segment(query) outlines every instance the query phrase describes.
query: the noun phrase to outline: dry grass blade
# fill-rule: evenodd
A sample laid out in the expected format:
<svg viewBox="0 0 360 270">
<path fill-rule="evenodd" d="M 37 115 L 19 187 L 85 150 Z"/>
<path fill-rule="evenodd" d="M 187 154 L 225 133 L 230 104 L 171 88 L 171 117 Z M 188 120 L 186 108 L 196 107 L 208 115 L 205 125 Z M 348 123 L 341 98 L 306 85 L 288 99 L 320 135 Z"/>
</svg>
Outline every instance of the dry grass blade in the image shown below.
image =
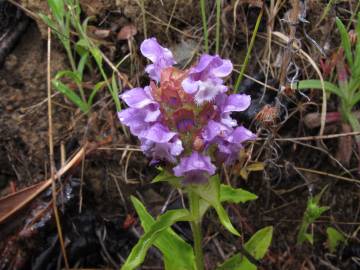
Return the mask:
<svg viewBox="0 0 360 270">
<path fill-rule="evenodd" d="M 49 144 L 50 171 L 50 178 L 52 189 L 53 208 L 59 239 L 61 250 L 63 257 L 66 269 L 69 269 L 69 265 L 68 261 L 63 237 L 61 224 L 56 202 L 57 196 L 56 185 L 55 181 L 56 181 L 55 175 L 56 171 L 54 159 L 53 134 L 52 116 L 52 112 L 51 85 L 51 28 L 48 28 L 47 56 L 47 84 L 48 106 L 48 122 L 49 126 L 48 130 Z"/>
</svg>

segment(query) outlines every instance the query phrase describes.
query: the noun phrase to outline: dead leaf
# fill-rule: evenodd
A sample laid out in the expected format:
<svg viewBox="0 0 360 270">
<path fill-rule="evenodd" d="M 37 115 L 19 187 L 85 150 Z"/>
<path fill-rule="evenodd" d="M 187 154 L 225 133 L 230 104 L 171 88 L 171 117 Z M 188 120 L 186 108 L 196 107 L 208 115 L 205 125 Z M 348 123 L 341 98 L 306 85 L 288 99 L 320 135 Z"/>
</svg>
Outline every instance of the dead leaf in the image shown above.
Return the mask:
<svg viewBox="0 0 360 270">
<path fill-rule="evenodd" d="M 118 40 L 128 40 L 130 39 L 137 34 L 137 30 L 135 26 L 136 25 L 130 24 L 128 25 L 124 25 L 126 26 L 122 27 L 120 31 L 118 32 L 117 37 Z"/>
<path fill-rule="evenodd" d="M 51 182 L 52 181 L 47 180 L 31 186 L 14 193 L 8 195 L 0 199 L 0 223 L 6 219 L 11 215 L 22 208 L 26 203 L 30 201 L 34 198 L 46 188 L 48 187 Z"/>
<path fill-rule="evenodd" d="M 265 167 L 265 164 L 262 162 L 255 162 L 243 167 L 240 171 L 240 176 L 245 180 L 247 180 L 250 172 L 259 171 L 263 171 Z"/>
<path fill-rule="evenodd" d="M 11 216 L 20 210 L 35 198 L 47 188 L 51 185 L 53 179 L 49 179 L 44 181 L 27 188 L 21 190 L 15 193 L 6 196 L 0 199 L 0 224 L 7 220 Z M 65 173 L 71 168 L 75 165 L 79 163 L 85 154 L 86 152 L 86 146 L 83 146 L 77 153 L 69 162 L 56 173 L 55 178 L 56 180 Z"/>
</svg>

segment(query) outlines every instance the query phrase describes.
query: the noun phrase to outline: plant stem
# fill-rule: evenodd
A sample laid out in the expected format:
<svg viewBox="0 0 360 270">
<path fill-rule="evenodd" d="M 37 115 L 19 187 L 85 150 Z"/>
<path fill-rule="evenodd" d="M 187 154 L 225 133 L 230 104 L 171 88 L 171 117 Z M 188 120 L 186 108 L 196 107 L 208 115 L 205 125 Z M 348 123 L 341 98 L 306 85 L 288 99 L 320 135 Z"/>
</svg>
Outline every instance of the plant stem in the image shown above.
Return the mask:
<svg viewBox="0 0 360 270">
<path fill-rule="evenodd" d="M 255 40 L 260 24 L 263 13 L 264 8 L 262 8 L 257 18 L 256 24 L 254 29 L 253 32 L 252 37 L 250 41 L 249 47 L 247 51 L 247 53 L 239 75 L 236 81 L 236 83 L 234 87 L 234 90 L 235 94 L 237 92 L 241 82 L 247 66 L 251 53 Z"/>
<path fill-rule="evenodd" d="M 190 211 L 194 218 L 194 221 L 191 222 L 191 227 L 193 235 L 195 259 L 197 270 L 203 270 L 204 268 L 203 256 L 202 247 L 202 240 L 201 225 L 202 217 L 200 216 L 199 207 L 199 203 L 200 197 L 195 193 L 191 191 L 189 191 L 189 197 Z"/>
<path fill-rule="evenodd" d="M 220 40 L 220 25 L 221 7 L 221 0 L 216 0 L 216 54 L 219 54 Z"/>
<path fill-rule="evenodd" d="M 208 33 L 207 26 L 206 13 L 205 4 L 205 0 L 200 0 L 201 13 L 203 26 L 204 37 L 205 47 L 205 52 L 207 53 L 209 52 L 208 43 Z"/>
</svg>

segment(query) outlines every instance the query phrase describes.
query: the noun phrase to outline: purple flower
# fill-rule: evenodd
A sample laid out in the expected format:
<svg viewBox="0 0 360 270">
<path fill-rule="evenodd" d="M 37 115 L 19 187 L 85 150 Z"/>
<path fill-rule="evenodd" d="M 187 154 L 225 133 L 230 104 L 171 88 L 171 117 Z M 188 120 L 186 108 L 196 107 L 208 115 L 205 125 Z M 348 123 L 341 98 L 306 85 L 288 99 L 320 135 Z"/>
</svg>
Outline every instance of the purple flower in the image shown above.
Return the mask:
<svg viewBox="0 0 360 270">
<path fill-rule="evenodd" d="M 125 92 L 123 93 L 125 94 L 120 95 L 121 99 L 124 100 L 127 105 L 132 108 L 143 108 L 147 105 L 151 104 L 155 104 L 157 103 L 153 98 L 151 94 L 151 89 L 148 85 L 144 88 L 134 88 Z"/>
<path fill-rule="evenodd" d="M 207 125 L 202 131 L 202 137 L 208 147 L 207 148 L 211 145 L 216 144 L 218 150 L 216 154 L 217 161 L 220 163 L 224 162 L 229 165 L 230 164 L 237 159 L 239 151 L 243 148 L 242 143 L 246 141 L 255 139 L 257 136 L 247 129 L 241 126 L 235 129 L 220 122 L 210 120 Z"/>
<path fill-rule="evenodd" d="M 206 183 L 209 176 L 215 174 L 216 168 L 211 162 L 210 157 L 204 155 L 194 151 L 189 157 L 185 157 L 181 158 L 180 163 L 175 167 L 173 169 L 175 176 L 181 177 L 182 175 L 184 178 L 183 183 Z"/>
<path fill-rule="evenodd" d="M 137 136 L 145 130 L 149 128 L 152 124 L 158 120 L 161 114 L 159 109 L 159 105 L 153 98 L 150 91 L 152 90 L 148 86 L 144 88 L 135 88 L 127 91 L 120 96 L 130 108 L 118 112 L 119 119 L 122 123 L 130 128 L 131 133 Z"/>
<path fill-rule="evenodd" d="M 218 147 L 217 158 L 218 162 L 225 162 L 226 164 L 230 164 L 238 158 L 239 151 L 243 148 L 243 147 L 242 143 L 249 140 L 254 140 L 257 136 L 250 131 L 242 126 L 239 127 L 238 127 L 234 130 L 227 136 L 218 141 Z"/>
<path fill-rule="evenodd" d="M 161 160 L 165 160 L 169 162 L 173 163 L 177 162 L 175 157 L 180 155 L 183 150 L 182 144 L 181 140 L 175 137 L 173 138 L 167 142 L 161 143 L 157 143 L 153 141 L 145 139 L 141 139 L 141 149 L 145 154 L 146 155 L 152 158 L 152 162 L 150 163 L 156 163 Z"/>
<path fill-rule="evenodd" d="M 212 142 L 219 136 L 223 138 L 225 137 L 232 132 L 233 129 L 219 122 L 212 120 L 210 120 L 205 128 L 203 128 L 202 135 L 203 139 L 207 142 Z"/>
<path fill-rule="evenodd" d="M 168 128 L 163 125 L 159 123 L 155 123 L 148 129 L 143 131 L 139 136 L 142 143 L 141 148 L 144 153 L 148 156 L 152 157 L 152 161 L 156 162 L 160 160 L 166 160 L 172 163 L 176 162 L 175 156 L 180 155 L 183 150 L 182 143 L 180 139 L 178 139 L 176 132 L 171 132 Z"/>
<path fill-rule="evenodd" d="M 182 83 L 183 90 L 189 94 L 194 95 L 194 99 L 197 104 L 201 104 L 207 101 L 213 100 L 218 94 L 223 93 L 227 91 L 227 87 L 223 84 L 223 80 L 219 78 L 227 77 L 231 72 L 233 67 L 230 60 L 225 60 L 221 59 L 218 55 L 212 56 L 205 54 L 201 56 L 198 64 L 194 67 L 190 69 L 188 78 L 184 79 Z"/>
<path fill-rule="evenodd" d="M 231 116 L 231 112 L 237 111 L 237 112 L 241 111 L 245 111 L 250 105 L 251 101 L 251 97 L 249 95 L 241 94 L 234 94 L 228 95 L 224 94 L 220 94 L 216 97 L 215 102 L 216 106 L 217 105 L 221 120 L 220 121 L 224 124 L 230 127 L 237 126 L 237 124 L 236 120 L 232 119 Z"/>
<path fill-rule="evenodd" d="M 151 81 L 149 86 L 131 89 L 120 96 L 129 108 L 118 113 L 118 117 L 122 123 L 130 128 L 131 133 L 139 138 L 141 142 L 141 148 L 144 154 L 152 158 L 151 162 L 166 161 L 174 164 L 173 171 L 176 176 L 184 178 L 183 183 L 206 183 L 211 175 L 215 174 L 217 168 L 212 164 L 211 159 L 219 164 L 224 162 L 228 164 L 236 159 L 244 142 L 256 138 L 255 134 L 243 127 L 237 127 L 237 121 L 230 116 L 232 112 L 244 111 L 250 106 L 251 98 L 247 95 L 234 94 L 228 95 L 224 93 L 229 89 L 224 85 L 223 78 L 231 73 L 233 67 L 231 61 L 222 59 L 217 55 L 213 56 L 206 54 L 202 55 L 198 63 L 189 70 L 180 70 L 172 66 L 175 62 L 172 53 L 166 48 L 160 46 L 154 37 L 143 41 L 140 48 L 143 55 L 153 62 L 146 67 L 146 71 L 155 82 Z"/>
<path fill-rule="evenodd" d="M 140 47 L 141 53 L 147 58 L 152 61 L 153 64 L 148 65 L 145 70 L 149 75 L 150 78 L 158 82 L 160 81 L 161 70 L 167 67 L 169 67 L 176 63 L 170 50 L 159 45 L 156 38 L 150 38 L 143 41 Z"/>
</svg>

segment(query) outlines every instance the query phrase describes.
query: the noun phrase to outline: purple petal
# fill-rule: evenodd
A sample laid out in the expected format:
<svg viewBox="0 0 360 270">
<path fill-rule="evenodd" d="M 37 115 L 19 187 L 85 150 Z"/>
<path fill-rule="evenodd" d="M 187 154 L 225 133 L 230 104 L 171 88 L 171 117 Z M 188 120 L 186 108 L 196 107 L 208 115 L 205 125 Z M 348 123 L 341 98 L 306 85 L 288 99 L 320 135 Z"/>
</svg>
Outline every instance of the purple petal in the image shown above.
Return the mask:
<svg viewBox="0 0 360 270">
<path fill-rule="evenodd" d="M 190 70 L 190 74 L 200 74 L 208 69 L 211 64 L 216 65 L 217 59 L 220 58 L 216 56 L 212 56 L 207 54 L 203 54 L 200 58 L 200 59 L 197 65 Z M 222 63 L 218 63 L 218 66 L 222 65 L 220 64 Z M 198 78 L 199 81 L 202 78 Z"/>
<path fill-rule="evenodd" d="M 230 60 L 222 60 L 222 64 L 219 67 L 215 68 L 212 70 L 212 74 L 217 77 L 225 77 L 229 75 L 232 72 L 233 66 Z"/>
<path fill-rule="evenodd" d="M 151 109 L 148 110 L 144 119 L 145 122 L 154 122 L 158 120 L 161 114 L 161 111 L 159 110 L 159 106 L 156 104 L 152 105 L 154 106 L 150 105 L 148 107 L 153 109 L 149 110 Z"/>
<path fill-rule="evenodd" d="M 175 139 L 170 142 L 160 143 L 156 143 L 153 141 L 145 139 L 141 139 L 141 144 L 142 142 L 141 148 L 144 153 L 148 156 L 152 158 L 152 162 L 155 162 L 159 160 L 165 160 L 175 164 L 176 161 L 176 156 L 180 155 L 183 150 L 181 140 L 177 139 Z"/>
<path fill-rule="evenodd" d="M 217 84 L 210 80 L 206 80 L 208 81 L 200 82 L 198 84 L 199 86 L 194 98 L 195 102 L 200 105 L 201 104 L 205 102 L 214 100 L 217 95 L 221 93 L 223 93 L 227 91 L 227 87 L 223 85 Z"/>
<path fill-rule="evenodd" d="M 232 134 L 227 137 L 227 141 L 234 144 L 240 144 L 248 140 L 252 140 L 256 138 L 256 135 L 249 130 L 245 128 L 242 126 L 240 126 L 235 129 Z"/>
<path fill-rule="evenodd" d="M 249 95 L 239 94 L 233 94 L 228 96 L 225 102 L 225 104 L 222 110 L 225 114 L 227 112 L 238 111 L 243 111 L 247 109 L 250 105 L 251 101 L 251 97 Z"/>
<path fill-rule="evenodd" d="M 218 136 L 224 136 L 230 132 L 231 132 L 231 129 L 220 123 L 212 120 L 210 120 L 205 128 L 203 129 L 202 136 L 205 141 L 209 142 L 213 140 Z"/>
<path fill-rule="evenodd" d="M 120 94 L 121 99 L 123 99 L 129 107 L 136 108 L 142 108 L 150 104 L 156 103 L 151 96 L 149 91 L 149 87 L 148 86 L 144 88 L 146 89 L 140 88 L 134 88 L 125 92 L 121 95 Z"/>
<path fill-rule="evenodd" d="M 184 79 L 181 84 L 185 92 L 189 94 L 193 94 L 197 91 L 199 87 L 198 83 L 200 82 L 196 81 L 195 81 L 189 77 L 185 79 Z"/>
<path fill-rule="evenodd" d="M 228 113 L 222 113 L 221 116 L 220 122 L 226 126 L 229 127 L 234 127 L 238 125 L 236 120 L 231 117 L 231 113 L 230 112 Z"/>
<path fill-rule="evenodd" d="M 197 65 L 191 69 L 189 75 L 193 77 L 194 80 L 206 80 L 210 77 L 217 77 L 219 78 L 224 77 L 230 74 L 233 68 L 232 64 L 230 60 L 225 60 L 221 59 L 218 55 L 212 56 L 207 54 L 203 54 L 200 59 Z"/>
<path fill-rule="evenodd" d="M 212 176 L 215 172 L 216 168 L 211 162 L 210 157 L 202 155 L 197 152 L 193 152 L 189 157 L 185 157 L 181 158 L 180 163 L 175 167 L 173 169 L 175 176 L 179 176 L 178 177 L 186 175 L 190 173 L 198 172 L 201 173 L 206 173 Z"/>
<path fill-rule="evenodd" d="M 161 46 L 157 41 L 156 38 L 151 38 L 144 40 L 141 45 L 140 48 L 142 54 L 149 59 L 154 63 L 160 60 L 161 59 L 165 59 L 170 62 L 175 62 L 173 58 L 173 56 L 170 50 Z"/>
<path fill-rule="evenodd" d="M 143 131 L 139 136 L 139 137 L 147 139 L 157 143 L 165 143 L 170 141 L 176 134 L 177 133 L 169 131 L 169 129 L 163 125 L 159 123 L 155 123 L 148 129 Z"/>
<path fill-rule="evenodd" d="M 145 118 L 147 114 L 147 111 L 142 109 L 129 108 L 118 112 L 118 117 L 121 122 L 125 125 L 129 127 L 132 134 L 136 136 L 140 134 L 149 127 L 149 124 L 144 121 Z"/>
<path fill-rule="evenodd" d="M 176 63 L 170 50 L 161 46 L 157 41 L 156 38 L 150 38 L 143 41 L 140 47 L 142 54 L 153 62 L 153 64 L 148 65 L 145 70 L 149 75 L 153 79 L 159 82 L 160 78 L 161 70 L 167 67 L 169 67 Z"/>
</svg>

